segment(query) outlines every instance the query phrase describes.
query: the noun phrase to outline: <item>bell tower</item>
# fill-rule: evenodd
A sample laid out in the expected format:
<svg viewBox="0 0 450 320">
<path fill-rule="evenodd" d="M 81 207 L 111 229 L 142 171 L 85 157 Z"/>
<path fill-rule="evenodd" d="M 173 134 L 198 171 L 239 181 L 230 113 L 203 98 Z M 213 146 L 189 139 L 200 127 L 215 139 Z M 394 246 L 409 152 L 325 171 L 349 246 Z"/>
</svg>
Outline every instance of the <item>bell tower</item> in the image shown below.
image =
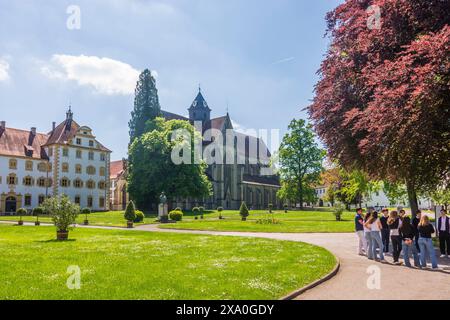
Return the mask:
<svg viewBox="0 0 450 320">
<path fill-rule="evenodd" d="M 189 112 L 189 119 L 192 121 L 199 121 L 206 122 L 210 120 L 210 114 L 211 110 L 208 105 L 201 92 L 201 88 L 199 86 L 199 91 L 196 97 L 191 105 L 188 110 Z"/>
</svg>

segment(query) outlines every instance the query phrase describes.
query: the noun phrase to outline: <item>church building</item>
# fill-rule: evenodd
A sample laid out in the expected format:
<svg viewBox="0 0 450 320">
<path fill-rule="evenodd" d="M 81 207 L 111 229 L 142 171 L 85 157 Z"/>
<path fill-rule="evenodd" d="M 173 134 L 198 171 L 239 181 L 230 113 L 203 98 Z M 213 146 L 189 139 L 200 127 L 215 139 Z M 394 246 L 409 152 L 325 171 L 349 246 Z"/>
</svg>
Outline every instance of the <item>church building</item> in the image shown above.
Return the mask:
<svg viewBox="0 0 450 320">
<path fill-rule="evenodd" d="M 39 133 L 35 127 L 25 130 L 7 127 L 5 121 L 0 121 L 0 214 L 16 212 L 20 208 L 24 208 L 30 211 L 41 204 L 47 197 L 64 194 L 70 197 L 73 202 L 96 211 L 109 210 L 109 183 L 110 151 L 97 140 L 89 126 L 80 126 L 73 118 L 73 114 L 69 107 L 65 120 L 58 125 L 54 121 L 51 131 L 47 133 Z"/>
<path fill-rule="evenodd" d="M 274 207 L 281 207 L 281 203 L 277 198 L 276 194 L 280 187 L 279 178 L 275 175 L 268 175 L 264 170 L 268 169 L 271 155 L 263 140 L 253 136 L 243 134 L 234 130 L 232 122 L 228 113 L 222 117 L 211 118 L 211 110 L 200 90 L 188 110 L 190 117 L 186 117 L 166 111 L 161 111 L 163 117 L 167 120 L 184 120 L 194 124 L 201 123 L 202 135 L 209 129 L 215 129 L 222 133 L 224 147 L 223 162 L 209 165 L 206 173 L 213 186 L 213 196 L 203 199 L 177 199 L 174 206 L 184 209 L 191 209 L 196 206 L 203 206 L 208 209 L 215 209 L 220 206 L 226 209 L 238 209 L 244 200 L 250 209 L 266 209 L 270 203 Z M 126 180 L 120 181 L 121 177 L 125 177 L 126 162 L 122 160 L 112 163 L 111 178 L 111 185 L 115 186 L 111 191 L 112 198 L 110 200 L 115 208 L 124 208 L 127 197 L 124 186 Z M 241 161 L 226 162 L 227 152 L 226 144 L 227 130 L 233 133 L 231 146 L 235 160 L 240 157 Z M 203 149 L 213 142 L 204 137 Z M 255 152 L 251 152 L 253 148 Z"/>
</svg>

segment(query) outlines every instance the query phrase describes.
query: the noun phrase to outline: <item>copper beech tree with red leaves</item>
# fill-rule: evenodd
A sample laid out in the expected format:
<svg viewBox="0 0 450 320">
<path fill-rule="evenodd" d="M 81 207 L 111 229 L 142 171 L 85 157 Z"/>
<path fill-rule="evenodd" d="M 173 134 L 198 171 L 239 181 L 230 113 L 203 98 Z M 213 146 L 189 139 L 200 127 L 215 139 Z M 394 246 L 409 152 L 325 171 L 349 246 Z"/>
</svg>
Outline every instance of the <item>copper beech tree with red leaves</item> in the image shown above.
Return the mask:
<svg viewBox="0 0 450 320">
<path fill-rule="evenodd" d="M 309 107 L 309 113 L 317 132 L 328 148 L 331 157 L 338 160 L 341 165 L 348 169 L 362 169 L 373 178 L 403 183 L 407 185 L 409 202 L 414 215 L 417 210 L 417 192 L 432 190 L 449 181 L 450 153 L 450 0 L 348 0 L 327 15 L 328 34 L 331 38 L 331 44 L 319 71 L 320 79 L 315 89 L 316 93 L 313 103 Z M 370 27 L 370 23 L 371 6 L 378 6 L 381 13 L 379 28 Z"/>
</svg>

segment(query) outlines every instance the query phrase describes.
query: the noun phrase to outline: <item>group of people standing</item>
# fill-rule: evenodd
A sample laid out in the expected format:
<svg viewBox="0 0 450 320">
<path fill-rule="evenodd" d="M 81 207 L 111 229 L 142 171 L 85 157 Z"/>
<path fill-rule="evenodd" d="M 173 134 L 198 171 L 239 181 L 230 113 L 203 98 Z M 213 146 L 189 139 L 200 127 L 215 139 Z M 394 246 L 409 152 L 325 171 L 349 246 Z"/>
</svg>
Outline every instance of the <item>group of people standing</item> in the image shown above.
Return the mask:
<svg viewBox="0 0 450 320">
<path fill-rule="evenodd" d="M 362 208 L 358 208 L 355 218 L 355 229 L 359 239 L 358 254 L 367 256 L 367 259 L 385 262 L 385 254 L 390 252 L 390 245 L 392 245 L 392 255 L 394 264 L 399 265 L 403 264 L 398 260 L 403 252 L 403 259 L 404 263 L 407 267 L 411 267 L 410 259 L 412 255 L 414 266 L 418 268 L 427 268 L 427 259 L 431 260 L 432 269 L 438 268 L 437 258 L 433 244 L 432 236 L 436 231 L 428 216 L 419 210 L 414 219 L 407 216 L 405 210 L 395 211 L 390 211 L 386 208 L 381 211 L 381 216 L 378 212 L 371 210 L 364 215 Z M 437 222 L 437 232 L 439 236 L 440 249 L 442 258 L 450 256 L 450 219 L 447 215 L 446 210 L 442 209 L 440 217 Z"/>
</svg>

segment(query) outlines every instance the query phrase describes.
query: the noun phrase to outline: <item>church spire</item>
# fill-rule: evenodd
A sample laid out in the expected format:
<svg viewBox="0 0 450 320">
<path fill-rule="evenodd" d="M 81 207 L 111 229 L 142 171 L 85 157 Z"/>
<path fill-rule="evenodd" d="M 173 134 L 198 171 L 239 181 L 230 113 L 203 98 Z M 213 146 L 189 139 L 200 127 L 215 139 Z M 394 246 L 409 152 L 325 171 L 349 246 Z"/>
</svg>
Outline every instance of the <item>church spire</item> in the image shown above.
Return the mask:
<svg viewBox="0 0 450 320">
<path fill-rule="evenodd" d="M 210 112 L 211 110 L 202 94 L 201 90 L 201 86 L 199 83 L 198 92 L 198 93 L 196 97 L 189 108 L 189 117 L 191 121 L 209 121 L 210 119 Z"/>
<path fill-rule="evenodd" d="M 68 119 L 72 120 L 73 118 L 73 112 L 71 110 L 71 105 L 69 105 L 68 110 L 66 113 L 66 120 L 70 120 Z"/>
</svg>

